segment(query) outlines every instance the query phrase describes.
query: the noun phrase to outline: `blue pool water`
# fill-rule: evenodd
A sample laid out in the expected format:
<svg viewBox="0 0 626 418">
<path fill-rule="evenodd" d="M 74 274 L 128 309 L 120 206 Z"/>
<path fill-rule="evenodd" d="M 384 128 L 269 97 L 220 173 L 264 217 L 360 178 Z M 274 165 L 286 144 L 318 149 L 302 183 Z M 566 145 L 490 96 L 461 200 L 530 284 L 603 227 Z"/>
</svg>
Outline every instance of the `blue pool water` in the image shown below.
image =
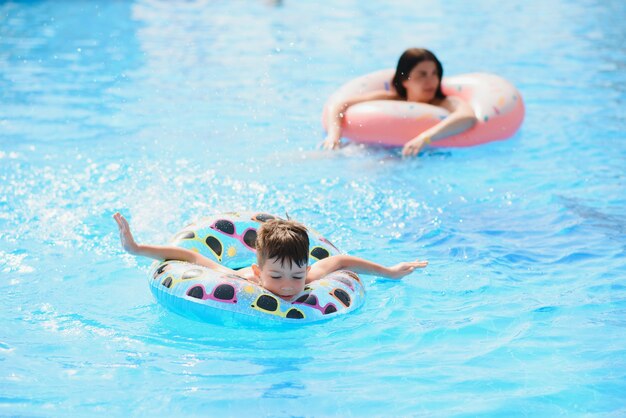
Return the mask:
<svg viewBox="0 0 626 418">
<path fill-rule="evenodd" d="M 626 54 L 626 3 L 620 0 L 524 1 L 344 1 L 225 2 L 77 1 L 4 2 L 0 4 L 0 397 L 0 415 L 15 416 L 519 416 L 626 416 Z M 162 244 L 185 223 L 218 211 L 256 209 L 285 213 L 317 229 L 348 253 L 389 264 L 418 257 L 430 261 L 429 268 L 395 283 L 366 275 L 367 303 L 355 314 L 299 329 L 235 328 L 194 322 L 168 312 L 152 299 L 146 278 L 149 262 L 122 253 L 111 215 L 118 210 L 128 216 L 140 241 Z M 448 75 L 479 71 L 495 72 L 513 82 L 524 95 L 528 114 L 520 132 L 510 140 L 467 149 L 428 151 L 418 159 L 402 160 L 397 150 L 351 146 L 332 154 L 315 149 L 323 137 L 319 114 L 326 97 L 347 79 L 394 64 L 402 51 L 410 46 L 425 46 L 438 53 Z"/>
</svg>

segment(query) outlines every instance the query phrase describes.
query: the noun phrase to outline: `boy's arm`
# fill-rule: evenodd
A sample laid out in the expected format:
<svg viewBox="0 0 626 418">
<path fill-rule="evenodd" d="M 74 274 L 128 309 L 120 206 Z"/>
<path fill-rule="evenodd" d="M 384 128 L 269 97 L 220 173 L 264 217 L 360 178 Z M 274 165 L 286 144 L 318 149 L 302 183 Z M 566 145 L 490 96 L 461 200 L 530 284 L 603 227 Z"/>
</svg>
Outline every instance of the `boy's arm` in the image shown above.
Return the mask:
<svg viewBox="0 0 626 418">
<path fill-rule="evenodd" d="M 417 260 L 410 262 L 404 262 L 388 267 L 360 258 L 346 255 L 338 255 L 326 258 L 315 263 L 307 275 L 307 282 L 318 280 L 331 273 L 340 270 L 348 270 L 364 274 L 371 274 L 389 278 L 399 279 L 411 273 L 417 268 L 423 268 L 427 266 L 429 262 Z"/>
<path fill-rule="evenodd" d="M 207 267 L 225 273 L 239 275 L 236 271 L 227 268 L 205 257 L 198 253 L 182 248 L 170 246 L 161 246 L 137 244 L 133 237 L 127 220 L 121 214 L 117 213 L 113 216 L 119 228 L 121 242 L 124 249 L 131 254 L 143 256 L 159 260 L 176 260 L 188 262 Z"/>
</svg>

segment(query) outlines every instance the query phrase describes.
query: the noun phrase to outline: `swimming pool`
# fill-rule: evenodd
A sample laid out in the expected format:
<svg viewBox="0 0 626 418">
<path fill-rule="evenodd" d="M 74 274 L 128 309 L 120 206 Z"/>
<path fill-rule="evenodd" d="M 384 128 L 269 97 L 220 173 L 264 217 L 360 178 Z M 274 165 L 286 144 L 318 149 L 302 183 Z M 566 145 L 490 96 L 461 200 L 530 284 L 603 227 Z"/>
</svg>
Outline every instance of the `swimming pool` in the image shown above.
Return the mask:
<svg viewBox="0 0 626 418">
<path fill-rule="evenodd" d="M 149 0 L 129 2 L 22 2 L 0 4 L 0 315 L 0 414 L 30 416 L 250 416 L 484 416 L 625 415 L 626 382 L 626 244 L 626 150 L 624 102 L 626 98 L 625 4 L 619 1 L 525 2 L 399 2 L 347 1 L 327 7 L 316 2 L 163 2 Z M 162 243 L 187 222 L 217 211 L 254 209 L 285 213 L 315 228 L 348 253 L 388 263 L 419 257 L 430 260 L 429 268 L 395 283 L 365 276 L 368 300 L 356 314 L 299 329 L 232 328 L 194 322 L 170 313 L 154 302 L 146 282 L 149 262 L 122 254 L 111 216 L 118 209 L 129 217 L 140 241 Z M 351 146 L 333 155 L 314 148 L 323 139 L 319 113 L 328 94 L 354 76 L 395 65 L 398 55 L 409 46 L 425 46 L 438 53 L 447 75 L 490 70 L 516 83 L 527 103 L 527 116 L 520 132 L 512 139 L 468 149 L 430 151 L 418 159 L 402 160 L 397 151 Z"/>
</svg>

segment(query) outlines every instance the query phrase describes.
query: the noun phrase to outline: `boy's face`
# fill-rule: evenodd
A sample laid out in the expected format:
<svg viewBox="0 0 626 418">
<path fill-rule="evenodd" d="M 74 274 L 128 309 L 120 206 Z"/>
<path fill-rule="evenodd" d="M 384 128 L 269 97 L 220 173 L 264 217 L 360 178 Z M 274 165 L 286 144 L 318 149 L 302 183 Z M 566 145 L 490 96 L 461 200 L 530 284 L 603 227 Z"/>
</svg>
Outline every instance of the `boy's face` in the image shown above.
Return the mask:
<svg viewBox="0 0 626 418">
<path fill-rule="evenodd" d="M 262 286 L 271 292 L 286 300 L 291 300 L 295 296 L 303 291 L 305 284 L 307 274 L 310 268 L 305 264 L 298 266 L 295 262 L 285 259 L 283 263 L 277 258 L 266 259 L 262 267 L 255 265 L 252 266 L 253 272 L 259 279 Z"/>
</svg>

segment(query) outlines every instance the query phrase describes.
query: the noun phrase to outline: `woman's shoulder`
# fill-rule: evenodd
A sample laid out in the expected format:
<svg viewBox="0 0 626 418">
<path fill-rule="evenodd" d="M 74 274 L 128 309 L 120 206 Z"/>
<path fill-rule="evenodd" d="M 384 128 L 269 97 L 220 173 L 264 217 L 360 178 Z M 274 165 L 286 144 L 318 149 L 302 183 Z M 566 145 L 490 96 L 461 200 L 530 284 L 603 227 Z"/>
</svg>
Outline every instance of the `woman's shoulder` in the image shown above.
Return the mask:
<svg viewBox="0 0 626 418">
<path fill-rule="evenodd" d="M 462 108 L 469 107 L 469 104 L 462 99 L 458 97 L 452 96 L 447 96 L 441 100 L 440 98 L 437 102 L 431 103 L 437 106 L 441 107 L 449 111 L 449 112 L 453 112 Z"/>
<path fill-rule="evenodd" d="M 381 90 L 376 90 L 364 93 L 358 98 L 362 99 L 359 101 L 380 100 L 399 100 L 401 99 L 397 93 L 393 90 L 389 90 L 379 89 Z"/>
</svg>

